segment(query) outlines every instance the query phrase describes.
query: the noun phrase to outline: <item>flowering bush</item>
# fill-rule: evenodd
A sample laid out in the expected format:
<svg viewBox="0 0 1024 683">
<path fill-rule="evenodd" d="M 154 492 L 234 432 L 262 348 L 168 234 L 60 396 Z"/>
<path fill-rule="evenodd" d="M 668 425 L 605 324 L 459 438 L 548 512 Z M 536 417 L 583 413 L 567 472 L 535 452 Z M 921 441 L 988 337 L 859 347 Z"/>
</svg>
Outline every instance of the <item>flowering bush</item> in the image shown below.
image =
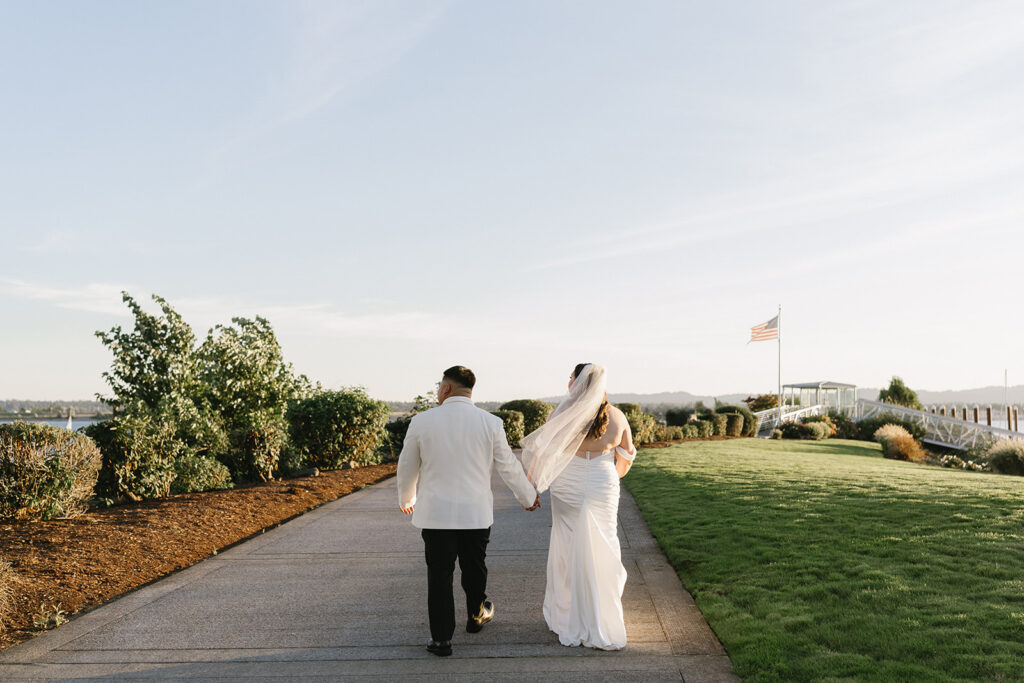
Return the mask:
<svg viewBox="0 0 1024 683">
<path fill-rule="evenodd" d="M 942 467 L 955 468 L 971 471 L 988 471 L 988 466 L 982 463 L 978 463 L 973 460 L 965 460 L 955 455 L 949 454 L 941 457 L 939 462 Z"/>
</svg>

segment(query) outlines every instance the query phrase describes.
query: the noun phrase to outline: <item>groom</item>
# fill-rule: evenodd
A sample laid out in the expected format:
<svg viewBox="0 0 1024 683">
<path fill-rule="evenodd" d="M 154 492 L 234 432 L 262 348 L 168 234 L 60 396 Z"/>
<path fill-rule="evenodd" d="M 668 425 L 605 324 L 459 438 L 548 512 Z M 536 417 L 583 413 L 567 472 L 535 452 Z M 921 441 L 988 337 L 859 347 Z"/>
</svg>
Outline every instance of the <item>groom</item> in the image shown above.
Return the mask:
<svg viewBox="0 0 1024 683">
<path fill-rule="evenodd" d="M 476 376 L 466 367 L 454 366 L 444 371 L 438 390 L 438 407 L 414 416 L 410 424 L 399 459 L 397 475 L 400 508 L 422 532 L 428 569 L 428 609 L 431 637 L 426 650 L 438 656 L 451 655 L 451 639 L 455 629 L 453 583 L 455 559 L 459 561 L 468 614 L 466 631 L 476 633 L 494 616 L 494 605 L 486 599 L 486 549 L 493 520 L 492 466 L 496 465 L 501 476 L 525 509 L 534 510 L 540 506 L 539 497 L 507 443 L 501 419 L 475 406 L 471 399 Z"/>
</svg>

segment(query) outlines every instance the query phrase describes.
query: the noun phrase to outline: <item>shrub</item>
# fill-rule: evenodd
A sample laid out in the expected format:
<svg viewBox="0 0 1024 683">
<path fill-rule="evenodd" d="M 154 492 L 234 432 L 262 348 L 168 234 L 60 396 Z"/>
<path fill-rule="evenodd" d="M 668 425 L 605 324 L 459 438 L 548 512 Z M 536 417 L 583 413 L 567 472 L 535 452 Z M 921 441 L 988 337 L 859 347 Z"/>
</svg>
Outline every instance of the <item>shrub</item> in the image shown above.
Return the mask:
<svg viewBox="0 0 1024 683">
<path fill-rule="evenodd" d="M 20 519 L 38 519 L 47 520 L 57 517 L 68 517 L 79 513 L 93 493 L 101 463 L 101 455 L 95 443 L 87 436 L 65 429 L 44 424 L 17 422 L 0 426 L 0 517 Z"/>
<path fill-rule="evenodd" d="M 856 423 L 857 431 L 856 438 L 860 440 L 873 441 L 875 432 L 881 427 L 887 424 L 893 424 L 901 426 L 914 438 L 920 440 L 925 434 L 924 428 L 916 424 L 902 419 L 897 416 L 890 413 L 885 413 L 865 419 Z"/>
<path fill-rule="evenodd" d="M 665 425 L 655 424 L 653 432 L 653 441 L 672 441 L 684 438 L 683 427 L 671 425 Z"/>
<path fill-rule="evenodd" d="M 742 406 L 726 405 L 721 405 L 715 408 L 715 413 L 726 414 L 738 414 L 742 416 L 741 432 L 736 436 L 756 436 L 758 418 L 748 409 Z"/>
<path fill-rule="evenodd" d="M 408 431 L 412 416 L 407 416 L 388 422 L 385 426 L 385 434 L 378 448 L 382 462 L 393 462 L 397 461 L 403 447 L 405 437 Z"/>
<path fill-rule="evenodd" d="M 713 424 L 713 435 L 718 436 L 726 435 L 726 429 L 728 421 L 727 415 L 723 414 L 712 413 L 706 417 Z"/>
<path fill-rule="evenodd" d="M 730 413 L 725 415 L 727 419 L 725 433 L 728 436 L 738 437 L 743 434 L 745 419 L 743 415 L 738 413 Z"/>
<path fill-rule="evenodd" d="M 173 463 L 178 456 L 186 453 L 185 446 L 177 435 L 175 425 L 139 409 L 118 418 L 88 426 L 85 431 L 98 445 L 104 457 L 95 492 L 107 503 L 124 498 L 136 501 L 168 495 L 174 478 Z"/>
<path fill-rule="evenodd" d="M 984 464 L 978 463 L 973 460 L 965 460 L 953 454 L 948 454 L 941 457 L 939 463 L 943 467 L 963 469 L 969 471 L 986 471 L 989 467 Z"/>
<path fill-rule="evenodd" d="M 813 422 L 805 424 L 805 426 L 810 428 L 811 437 L 815 440 L 823 440 L 829 438 L 831 435 L 831 427 L 827 424 L 823 422 Z"/>
<path fill-rule="evenodd" d="M 925 458 L 925 454 L 918 443 L 905 428 L 899 425 L 887 424 L 876 430 L 874 437 L 881 444 L 884 457 L 891 459 L 919 462 Z"/>
<path fill-rule="evenodd" d="M 523 414 L 524 420 L 524 433 L 528 434 L 534 431 L 544 424 L 555 406 L 549 403 L 543 401 L 531 399 L 521 399 L 507 402 L 501 405 L 500 410 L 508 410 L 517 411 Z"/>
<path fill-rule="evenodd" d="M 665 414 L 666 423 L 671 426 L 685 426 L 691 419 L 695 413 L 695 409 L 691 407 L 677 407 L 668 409 Z"/>
<path fill-rule="evenodd" d="M 1002 439 L 990 447 L 986 454 L 987 463 L 990 470 L 1001 474 L 1024 475 L 1024 442 L 1008 439 Z"/>
<path fill-rule="evenodd" d="M 649 414 L 637 411 L 638 412 L 625 413 L 631 430 L 634 444 L 644 444 L 653 442 L 655 439 L 655 428 L 657 424 L 654 416 Z"/>
<path fill-rule="evenodd" d="M 827 432 L 826 437 L 834 436 L 836 428 L 831 418 L 826 415 L 813 415 L 803 418 L 802 422 L 805 424 L 824 424 L 827 428 Z"/>
<path fill-rule="evenodd" d="M 858 438 L 858 431 L 857 424 L 844 414 L 832 408 L 828 414 L 834 428 L 833 436 L 842 439 L 854 439 Z"/>
<path fill-rule="evenodd" d="M 701 430 L 699 425 L 691 421 L 682 427 L 683 433 L 683 438 L 692 439 L 696 439 L 701 437 Z"/>
<path fill-rule="evenodd" d="M 490 413 L 502 419 L 506 437 L 511 448 L 519 448 L 522 440 L 525 435 L 525 417 L 522 412 L 515 410 L 498 410 Z"/>
<path fill-rule="evenodd" d="M 714 435 L 715 425 L 710 419 L 704 418 L 700 418 L 695 423 L 699 430 L 699 438 L 707 438 Z"/>
<path fill-rule="evenodd" d="M 237 427 L 231 433 L 229 450 L 221 459 L 228 467 L 235 481 L 265 481 L 272 480 L 278 468 L 281 454 L 288 441 L 288 425 L 284 418 L 272 413 L 250 413 L 245 420 L 246 424 Z"/>
<path fill-rule="evenodd" d="M 323 470 L 340 468 L 347 463 L 358 465 L 374 464 L 380 460 L 376 448 L 383 437 L 390 410 L 387 403 L 370 398 L 362 388 L 350 388 L 337 391 L 323 391 L 306 398 L 295 401 L 290 405 L 287 414 L 294 446 L 304 457 L 306 464 Z"/>
<path fill-rule="evenodd" d="M 633 403 L 626 402 L 622 403 L 613 404 L 625 414 L 628 415 L 632 413 L 639 413 L 643 412 L 642 408 L 639 404 Z"/>
<path fill-rule="evenodd" d="M 771 431 L 770 435 L 770 439 L 779 440 L 783 438 L 783 434 L 780 429 L 776 428 Z"/>
<path fill-rule="evenodd" d="M 781 438 L 788 439 L 816 439 L 819 432 L 811 425 L 807 425 L 795 422 L 784 422 L 779 429 L 781 433 Z"/>
<path fill-rule="evenodd" d="M 173 494 L 179 494 L 233 488 L 231 473 L 226 465 L 211 456 L 196 455 L 179 457 L 174 461 L 173 470 L 175 475 L 169 491 Z"/>
</svg>

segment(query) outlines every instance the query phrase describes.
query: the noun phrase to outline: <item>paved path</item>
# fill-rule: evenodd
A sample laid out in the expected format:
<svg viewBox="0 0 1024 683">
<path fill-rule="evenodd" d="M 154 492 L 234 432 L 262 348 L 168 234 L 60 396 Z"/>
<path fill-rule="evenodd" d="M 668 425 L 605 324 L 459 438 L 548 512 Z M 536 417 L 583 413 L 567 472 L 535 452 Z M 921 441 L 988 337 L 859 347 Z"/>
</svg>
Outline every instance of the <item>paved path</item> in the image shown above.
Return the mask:
<svg viewBox="0 0 1024 683">
<path fill-rule="evenodd" d="M 496 619 L 476 635 L 456 629 L 453 657 L 437 658 L 426 653 L 426 574 L 420 535 L 397 510 L 394 478 L 318 508 L 280 527 L 84 615 L 59 628 L 0 654 L 0 680 L 221 679 L 503 681 L 735 681 L 728 657 L 650 535 L 632 499 L 624 489 L 620 510 L 620 536 L 628 578 L 624 599 L 629 645 L 617 653 L 563 647 L 546 627 L 541 612 L 551 507 L 545 494 L 541 512 L 525 513 L 499 480 L 495 480 L 496 517 L 489 548 L 489 595 L 496 605 Z M 460 594 L 456 575 L 456 606 Z"/>
</svg>

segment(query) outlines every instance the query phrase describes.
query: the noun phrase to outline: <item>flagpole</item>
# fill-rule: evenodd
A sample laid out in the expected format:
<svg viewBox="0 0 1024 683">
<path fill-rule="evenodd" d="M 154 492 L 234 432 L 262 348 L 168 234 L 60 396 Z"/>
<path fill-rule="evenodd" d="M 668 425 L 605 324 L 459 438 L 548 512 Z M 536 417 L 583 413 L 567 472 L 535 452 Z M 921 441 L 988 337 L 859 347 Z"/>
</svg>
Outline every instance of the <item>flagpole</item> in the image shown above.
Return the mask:
<svg viewBox="0 0 1024 683">
<path fill-rule="evenodd" d="M 778 402 L 778 428 L 781 429 L 782 417 L 782 405 L 781 382 L 781 303 L 779 306 L 777 321 L 778 364 L 778 394 L 777 398 Z"/>
</svg>

